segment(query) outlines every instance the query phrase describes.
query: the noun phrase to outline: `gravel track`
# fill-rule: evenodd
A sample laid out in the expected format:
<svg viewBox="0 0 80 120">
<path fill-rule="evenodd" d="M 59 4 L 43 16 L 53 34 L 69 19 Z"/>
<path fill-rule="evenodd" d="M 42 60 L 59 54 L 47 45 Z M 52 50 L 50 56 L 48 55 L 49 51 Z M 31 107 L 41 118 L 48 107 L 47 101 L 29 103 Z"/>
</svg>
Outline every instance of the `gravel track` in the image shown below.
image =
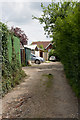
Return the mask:
<svg viewBox="0 0 80 120">
<path fill-rule="evenodd" d="M 10 92 L 3 97 L 3 106 L 2 104 L 3 110 L 3 118 L 77 118 L 78 116 L 78 101 L 70 86 L 69 85 L 65 76 L 62 64 L 59 62 L 52 62 L 50 63 L 43 63 L 39 65 L 33 65 L 29 67 L 23 67 L 23 69 L 27 75 L 27 76 L 21 84 L 17 86 Z"/>
</svg>

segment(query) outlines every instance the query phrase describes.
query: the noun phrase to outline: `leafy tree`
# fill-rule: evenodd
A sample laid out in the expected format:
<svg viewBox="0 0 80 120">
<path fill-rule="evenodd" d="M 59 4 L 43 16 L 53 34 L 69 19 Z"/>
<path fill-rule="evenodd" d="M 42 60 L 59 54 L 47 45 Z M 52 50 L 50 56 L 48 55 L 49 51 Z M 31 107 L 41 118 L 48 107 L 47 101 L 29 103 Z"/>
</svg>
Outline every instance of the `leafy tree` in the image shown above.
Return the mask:
<svg viewBox="0 0 80 120">
<path fill-rule="evenodd" d="M 80 30 L 79 32 L 80 24 L 80 3 L 78 2 L 61 2 L 55 3 L 53 2 L 46 7 L 41 4 L 42 10 L 43 8 L 43 13 L 40 18 L 34 17 L 32 18 L 39 20 L 40 23 L 45 25 L 44 28 L 45 32 L 51 37 L 52 37 L 54 42 L 55 42 L 56 50 L 57 55 L 59 56 L 62 63 L 63 63 L 66 75 L 69 80 L 69 82 L 76 94 L 76 95 L 80 97 L 80 78 L 79 80 L 80 72 L 80 66 L 79 62 L 80 54 L 80 49 L 79 51 L 80 45 L 79 43 L 80 39 Z"/>
<path fill-rule="evenodd" d="M 44 28 L 45 34 L 51 35 L 49 36 L 52 37 L 52 39 L 56 31 L 56 24 L 55 24 L 58 17 L 61 17 L 59 18 L 63 19 L 67 16 L 69 12 L 72 12 L 72 7 L 76 6 L 75 5 L 75 3 L 65 2 L 62 3 L 62 2 L 55 3 L 53 2 L 46 7 L 41 3 L 41 6 L 43 10 L 43 13 L 40 18 L 34 17 L 33 15 L 33 19 L 35 19 L 39 20 L 40 24 L 43 24 L 44 22 Z"/>
<path fill-rule="evenodd" d="M 25 33 L 23 32 L 25 31 L 20 30 L 22 29 L 17 27 L 15 28 L 12 27 L 11 30 L 11 32 L 13 32 L 15 36 L 19 37 L 20 39 L 20 43 L 21 41 L 22 45 L 26 45 L 28 41 L 28 39 Z"/>
<path fill-rule="evenodd" d="M 40 45 L 39 48 L 44 49 L 43 45 Z"/>
<path fill-rule="evenodd" d="M 54 55 L 53 52 L 54 54 L 54 50 L 52 48 L 49 53 L 49 58 Z"/>
</svg>

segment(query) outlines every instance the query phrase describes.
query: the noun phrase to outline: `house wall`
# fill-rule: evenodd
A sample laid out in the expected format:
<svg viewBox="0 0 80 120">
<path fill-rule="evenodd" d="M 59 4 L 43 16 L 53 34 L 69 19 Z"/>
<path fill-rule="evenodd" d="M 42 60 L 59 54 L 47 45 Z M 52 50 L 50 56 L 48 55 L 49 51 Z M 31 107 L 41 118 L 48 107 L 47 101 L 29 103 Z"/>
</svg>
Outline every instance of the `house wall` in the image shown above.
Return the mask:
<svg viewBox="0 0 80 120">
<path fill-rule="evenodd" d="M 47 52 L 43 52 L 43 57 L 46 62 L 48 59 L 48 53 Z"/>
<path fill-rule="evenodd" d="M 39 51 L 35 51 L 35 55 L 39 57 L 40 53 L 39 55 Z"/>
<path fill-rule="evenodd" d="M 31 50 L 31 54 L 32 53 L 39 57 L 40 55 L 39 51 L 33 50 Z"/>
</svg>

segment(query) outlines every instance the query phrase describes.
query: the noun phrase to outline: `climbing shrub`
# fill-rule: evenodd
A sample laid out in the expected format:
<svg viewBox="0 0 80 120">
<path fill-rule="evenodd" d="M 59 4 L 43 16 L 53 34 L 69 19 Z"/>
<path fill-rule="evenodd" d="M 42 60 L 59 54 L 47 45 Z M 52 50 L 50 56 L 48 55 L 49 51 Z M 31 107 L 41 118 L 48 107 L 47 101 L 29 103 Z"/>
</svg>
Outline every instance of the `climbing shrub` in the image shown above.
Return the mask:
<svg viewBox="0 0 80 120">
<path fill-rule="evenodd" d="M 23 71 L 22 71 L 20 63 L 16 56 L 15 50 L 14 47 L 14 42 L 13 33 L 11 33 L 8 29 L 8 28 L 5 24 L 1 23 L 0 23 L 2 26 L 2 94 L 4 97 L 5 93 L 6 93 L 11 89 L 17 84 L 19 84 L 23 76 L 24 78 L 25 74 Z M 9 34 L 11 36 L 12 50 L 12 57 L 10 62 L 9 57 L 8 53 L 9 55 L 8 50 L 8 40 L 9 36 L 8 38 Z"/>
</svg>

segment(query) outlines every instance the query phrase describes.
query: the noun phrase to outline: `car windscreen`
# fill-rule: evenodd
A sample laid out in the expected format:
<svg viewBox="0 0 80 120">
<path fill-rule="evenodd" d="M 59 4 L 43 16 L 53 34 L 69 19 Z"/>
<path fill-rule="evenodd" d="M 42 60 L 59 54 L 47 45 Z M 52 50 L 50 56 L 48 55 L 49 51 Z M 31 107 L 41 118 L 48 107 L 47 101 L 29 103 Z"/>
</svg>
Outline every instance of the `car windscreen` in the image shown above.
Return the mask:
<svg viewBox="0 0 80 120">
<path fill-rule="evenodd" d="M 31 54 L 32 57 L 36 57 L 36 56 Z"/>
</svg>

